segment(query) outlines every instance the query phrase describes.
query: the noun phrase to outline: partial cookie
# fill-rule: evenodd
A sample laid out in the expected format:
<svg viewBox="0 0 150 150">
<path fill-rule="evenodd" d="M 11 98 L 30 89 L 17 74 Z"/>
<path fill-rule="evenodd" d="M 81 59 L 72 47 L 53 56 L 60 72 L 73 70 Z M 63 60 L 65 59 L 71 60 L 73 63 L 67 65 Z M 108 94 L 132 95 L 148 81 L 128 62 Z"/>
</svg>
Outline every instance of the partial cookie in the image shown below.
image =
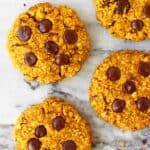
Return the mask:
<svg viewBox="0 0 150 150">
<path fill-rule="evenodd" d="M 88 34 L 83 24 L 82 24 L 75 11 L 65 6 L 55 7 L 48 3 L 41 3 L 34 6 L 27 11 L 19 15 L 9 33 L 8 42 L 7 46 L 11 57 L 14 64 L 24 75 L 27 80 L 35 80 L 43 84 L 48 83 L 56 82 L 68 77 L 72 77 L 80 70 L 82 66 L 89 54 L 90 48 L 90 43 Z"/>
<path fill-rule="evenodd" d="M 88 124 L 70 104 L 59 98 L 53 97 L 54 98 L 50 98 L 38 105 L 32 106 L 33 107 L 27 109 L 18 119 L 14 128 L 14 138 L 16 141 L 16 150 L 91 150 L 91 145 L 92 141 L 91 134 Z"/>
<path fill-rule="evenodd" d="M 150 1 L 148 0 L 95 0 L 97 18 L 102 24 L 104 27 L 108 29 L 108 30 L 112 35 L 112 36 L 127 40 L 140 41 L 146 39 L 150 39 Z"/>
<path fill-rule="evenodd" d="M 121 51 L 115 52 L 101 63 L 96 70 L 93 76 L 90 86 L 90 98 L 91 104 L 98 116 L 108 122 L 120 128 L 127 130 L 136 130 L 144 128 L 150 125 L 150 52 L 145 52 L 133 50 L 134 51 L 127 50 Z"/>
</svg>

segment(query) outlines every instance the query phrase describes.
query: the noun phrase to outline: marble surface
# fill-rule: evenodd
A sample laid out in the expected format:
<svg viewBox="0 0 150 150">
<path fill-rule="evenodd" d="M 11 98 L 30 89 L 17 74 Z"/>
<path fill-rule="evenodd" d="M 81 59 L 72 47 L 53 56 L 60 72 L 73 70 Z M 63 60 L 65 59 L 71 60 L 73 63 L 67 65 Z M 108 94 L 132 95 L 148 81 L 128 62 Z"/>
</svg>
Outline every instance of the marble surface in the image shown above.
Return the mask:
<svg viewBox="0 0 150 150">
<path fill-rule="evenodd" d="M 75 77 L 68 79 L 56 84 L 42 85 L 42 86 L 35 82 L 31 82 L 25 81 L 22 75 L 13 67 L 9 58 L 5 47 L 6 43 L 7 34 L 10 27 L 18 13 L 22 12 L 34 4 L 38 2 L 44 2 L 45 0 L 40 1 L 38 0 L 0 0 L 0 16 L 1 20 L 0 25 L 0 81 L 1 84 L 0 89 L 1 92 L 0 97 L 0 150 L 15 150 L 14 144 L 11 137 L 11 132 L 15 121 L 21 112 L 31 105 L 38 103 L 43 99 L 50 96 L 57 96 L 68 99 L 73 104 L 74 104 L 79 111 L 88 121 L 92 129 L 93 133 L 94 140 L 93 145 L 93 150 L 150 150 L 150 128 L 141 131 L 135 132 L 125 132 L 115 128 L 101 120 L 97 118 L 95 114 L 91 108 L 89 104 L 88 90 L 89 84 L 92 74 L 96 67 L 103 59 L 109 55 L 114 51 L 121 49 L 128 49 L 126 48 L 134 49 L 149 50 L 150 45 L 150 41 L 136 42 L 132 42 L 119 40 L 111 37 L 103 27 L 96 21 L 93 0 L 46 0 L 56 5 L 61 4 L 66 4 L 75 9 L 78 13 L 81 19 L 85 24 L 88 30 L 91 37 L 92 47 L 90 56 L 86 62 L 82 69 Z M 147 138 L 147 145 L 143 145 L 142 140 Z M 25 2 L 26 6 L 23 5 Z"/>
</svg>

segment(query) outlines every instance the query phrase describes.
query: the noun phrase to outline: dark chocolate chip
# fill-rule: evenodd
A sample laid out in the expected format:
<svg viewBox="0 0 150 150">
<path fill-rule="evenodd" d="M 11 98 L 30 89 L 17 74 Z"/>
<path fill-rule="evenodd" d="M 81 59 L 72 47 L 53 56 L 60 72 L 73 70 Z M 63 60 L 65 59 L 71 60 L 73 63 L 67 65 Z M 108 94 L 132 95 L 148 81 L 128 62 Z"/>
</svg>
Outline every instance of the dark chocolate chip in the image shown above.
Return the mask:
<svg viewBox="0 0 150 150">
<path fill-rule="evenodd" d="M 57 54 L 59 50 L 59 47 L 56 43 L 52 41 L 48 41 L 45 45 L 46 51 L 49 53 L 53 54 Z"/>
<path fill-rule="evenodd" d="M 55 60 L 56 64 L 62 66 L 60 65 L 65 65 L 69 64 L 70 60 L 69 61 L 69 56 L 64 54 L 61 54 L 57 55 Z"/>
<path fill-rule="evenodd" d="M 131 94 L 136 91 L 136 86 L 134 82 L 130 80 L 128 80 L 123 84 L 122 89 L 124 93 L 126 93 Z"/>
<path fill-rule="evenodd" d="M 26 26 L 22 26 L 24 27 L 19 28 L 18 33 L 17 35 L 20 40 L 24 41 L 28 41 L 30 39 L 32 32 L 30 28 L 31 27 Z"/>
<path fill-rule="evenodd" d="M 119 99 L 115 99 L 112 104 L 112 108 L 114 112 L 118 113 L 122 113 L 124 108 L 125 108 L 126 103 L 125 102 L 124 100 Z"/>
<path fill-rule="evenodd" d="M 76 143 L 72 140 L 67 140 L 69 141 L 65 141 L 62 145 L 63 150 L 76 150 L 77 148 L 77 147 Z"/>
<path fill-rule="evenodd" d="M 136 102 L 137 108 L 141 111 L 143 112 L 149 109 L 150 107 L 150 100 L 149 99 L 145 97 L 143 97 L 139 98 Z"/>
<path fill-rule="evenodd" d="M 40 150 L 41 144 L 41 142 L 37 139 L 33 138 L 29 140 L 28 143 L 28 150 Z"/>
<path fill-rule="evenodd" d="M 38 29 L 39 27 L 40 32 L 45 33 L 49 32 L 52 28 L 52 24 L 53 25 L 51 21 L 47 19 L 42 20 L 39 24 Z"/>
<path fill-rule="evenodd" d="M 125 13 L 125 14 L 128 13 L 128 12 L 130 8 L 130 4 L 128 0 L 117 0 L 117 10 L 116 8 L 115 13 L 120 14 L 121 14 L 121 15 Z"/>
<path fill-rule="evenodd" d="M 64 34 L 64 41 L 69 44 L 73 44 L 77 42 L 78 38 L 78 36 L 75 30 L 66 30 Z"/>
<path fill-rule="evenodd" d="M 106 73 L 108 78 L 108 79 L 112 81 L 116 81 L 120 79 L 121 75 L 120 69 L 117 67 L 111 67 L 109 68 L 108 69 Z"/>
<path fill-rule="evenodd" d="M 132 20 L 131 25 L 132 29 L 135 29 L 137 31 L 141 31 L 143 29 L 144 25 L 143 21 L 138 19 L 133 21 Z"/>
<path fill-rule="evenodd" d="M 39 138 L 44 137 L 47 133 L 47 132 L 46 128 L 42 125 L 38 126 L 35 130 L 35 136 Z"/>
<path fill-rule="evenodd" d="M 65 127 L 65 121 L 63 117 L 59 116 L 58 116 L 52 120 L 52 126 L 55 130 L 59 131 Z"/>
<path fill-rule="evenodd" d="M 24 60 L 25 64 L 26 64 L 31 67 L 32 66 L 34 66 L 36 64 L 37 60 L 37 58 L 33 52 L 29 52 L 24 55 Z"/>
<path fill-rule="evenodd" d="M 145 16 L 149 18 L 150 18 L 150 4 L 145 4 L 143 11 Z"/>
<path fill-rule="evenodd" d="M 140 74 L 145 77 L 148 77 L 150 74 L 150 62 L 142 62 L 142 60 L 139 64 L 139 66 L 138 70 L 139 74 Z"/>
</svg>

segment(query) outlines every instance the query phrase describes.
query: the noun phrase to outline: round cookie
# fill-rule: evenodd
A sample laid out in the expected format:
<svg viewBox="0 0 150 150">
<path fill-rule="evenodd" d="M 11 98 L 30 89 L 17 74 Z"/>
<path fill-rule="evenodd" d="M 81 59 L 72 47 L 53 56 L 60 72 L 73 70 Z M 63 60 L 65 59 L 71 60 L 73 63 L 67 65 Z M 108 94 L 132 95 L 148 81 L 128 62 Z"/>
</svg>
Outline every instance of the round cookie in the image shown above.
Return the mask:
<svg viewBox="0 0 150 150">
<path fill-rule="evenodd" d="M 10 31 L 8 38 L 8 42 L 7 46 L 14 65 L 22 72 L 27 80 L 35 80 L 43 84 L 57 82 L 65 78 L 74 76 L 78 72 L 85 61 L 89 54 L 90 48 L 90 42 L 89 37 L 84 25 L 82 24 L 75 11 L 65 6 L 61 6 L 55 7 L 48 3 L 41 3 L 34 6 L 25 12 L 19 15 Z"/>
<path fill-rule="evenodd" d="M 51 98 L 50 98 L 38 105 L 32 106 L 33 107 L 27 109 L 18 119 L 14 128 L 14 138 L 16 141 L 16 150 L 81 150 L 85 149 L 87 150 L 91 150 L 91 146 L 92 140 L 91 132 L 87 123 L 71 105 L 60 98 L 53 97 Z"/>
<path fill-rule="evenodd" d="M 108 30 L 112 35 L 112 36 L 127 40 L 138 41 L 140 41 L 146 39 L 150 39 L 150 29 L 149 31 L 150 25 L 150 1 L 148 0 L 95 0 L 97 18 L 105 28 L 109 29 Z"/>
<path fill-rule="evenodd" d="M 144 128 L 150 125 L 150 67 L 150 52 L 145 52 L 133 50 L 125 50 L 121 51 L 115 52 L 103 61 L 98 67 L 95 72 L 91 81 L 90 88 L 90 100 L 91 104 L 98 116 L 108 122 L 120 128 L 127 130 L 136 130 Z"/>
</svg>

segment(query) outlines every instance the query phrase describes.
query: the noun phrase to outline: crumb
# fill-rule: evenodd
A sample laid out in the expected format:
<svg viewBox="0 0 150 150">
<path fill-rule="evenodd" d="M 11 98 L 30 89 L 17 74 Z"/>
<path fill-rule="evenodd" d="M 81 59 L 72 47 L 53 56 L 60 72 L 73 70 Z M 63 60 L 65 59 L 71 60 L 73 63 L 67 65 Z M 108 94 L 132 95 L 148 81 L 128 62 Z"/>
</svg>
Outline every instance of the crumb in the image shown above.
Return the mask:
<svg viewBox="0 0 150 150">
<path fill-rule="evenodd" d="M 146 145 L 147 143 L 147 139 L 143 139 L 142 141 L 143 145 Z"/>
<path fill-rule="evenodd" d="M 125 141 L 119 141 L 119 146 L 121 147 L 125 147 L 126 144 Z"/>
<path fill-rule="evenodd" d="M 143 145 L 143 149 L 141 150 L 146 150 L 147 148 L 147 139 L 143 139 L 142 141 Z"/>
</svg>

